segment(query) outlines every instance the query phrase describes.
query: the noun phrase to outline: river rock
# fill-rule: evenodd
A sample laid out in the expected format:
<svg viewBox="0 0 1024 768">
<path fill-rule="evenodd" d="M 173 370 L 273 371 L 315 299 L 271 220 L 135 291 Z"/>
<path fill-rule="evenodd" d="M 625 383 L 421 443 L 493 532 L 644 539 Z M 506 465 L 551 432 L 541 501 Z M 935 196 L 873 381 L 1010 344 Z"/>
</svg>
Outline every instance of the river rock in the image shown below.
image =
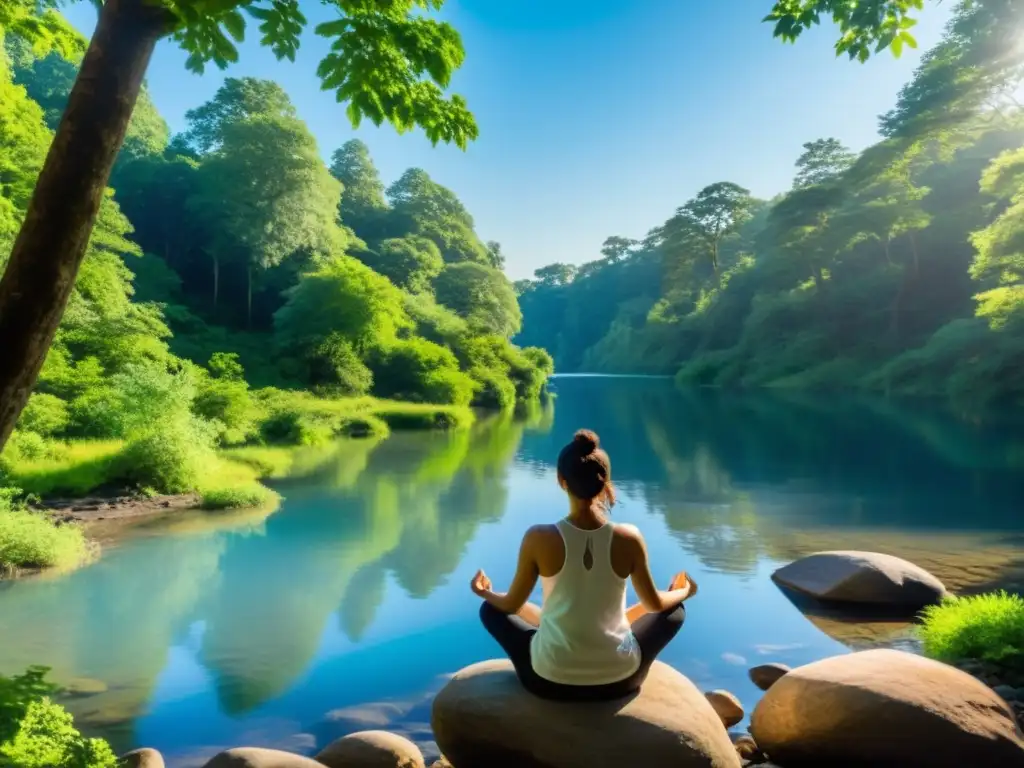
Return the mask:
<svg viewBox="0 0 1024 768">
<path fill-rule="evenodd" d="M 482 662 L 459 671 L 435 698 L 432 715 L 433 734 L 441 751 L 456 768 L 621 768 L 628 765 L 649 768 L 740 768 L 739 757 L 712 706 L 688 679 L 665 664 L 655 662 L 641 691 L 633 696 L 613 702 L 572 703 L 545 701 L 523 690 L 508 660 Z"/>
<path fill-rule="evenodd" d="M 947 594 L 944 585 L 934 576 L 925 570 L 903 559 L 880 553 L 852 551 L 832 551 L 811 554 L 775 571 L 771 577 L 777 584 L 821 600 L 875 607 L 902 608 L 913 611 L 938 602 Z"/>
<path fill-rule="evenodd" d="M 247 747 L 241 747 L 227 750 L 220 753 L 207 762 L 204 768 L 323 768 L 323 764 L 312 759 L 291 753 L 270 749 Z"/>
<path fill-rule="evenodd" d="M 792 670 L 789 666 L 779 663 L 768 663 L 751 668 L 748 673 L 753 684 L 763 691 L 767 691 L 780 678 Z"/>
<path fill-rule="evenodd" d="M 1014 702 L 1019 698 L 1019 694 L 1018 690 L 1012 686 L 1003 684 L 994 686 L 993 691 L 1006 701 L 1010 703 Z"/>
<path fill-rule="evenodd" d="M 118 761 L 119 768 L 165 768 L 165 763 L 161 753 L 156 750 L 148 748 L 140 748 L 127 753 L 121 756 Z"/>
<path fill-rule="evenodd" d="M 721 720 L 726 728 L 730 728 L 741 722 L 745 715 L 744 709 L 736 696 L 726 690 L 716 690 L 704 695 Z"/>
<path fill-rule="evenodd" d="M 440 759 L 434 762 L 430 768 L 454 768 L 443 756 Z"/>
<path fill-rule="evenodd" d="M 751 732 L 759 747 L 774 761 L 789 768 L 817 768 L 829 765 L 863 765 L 875 768 L 963 768 L 967 766 L 999 766 L 1003 768 L 1024 768 L 1024 742 L 1008 706 L 990 689 L 959 669 L 905 652 L 885 649 L 864 651 L 830 658 L 800 667 L 780 678 L 764 696 L 752 714 Z"/>
<path fill-rule="evenodd" d="M 404 737 L 384 731 L 377 730 L 353 733 L 331 743 L 315 757 L 316 761 L 330 768 L 425 768 L 425 762 L 422 754 L 416 745 Z"/>
</svg>

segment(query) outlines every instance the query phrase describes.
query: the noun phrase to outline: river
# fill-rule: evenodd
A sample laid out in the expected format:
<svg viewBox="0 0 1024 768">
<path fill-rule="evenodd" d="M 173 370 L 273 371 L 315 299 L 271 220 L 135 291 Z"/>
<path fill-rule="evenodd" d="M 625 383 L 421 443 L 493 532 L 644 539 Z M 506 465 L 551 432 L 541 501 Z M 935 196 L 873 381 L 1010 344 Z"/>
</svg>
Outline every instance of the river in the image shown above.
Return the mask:
<svg viewBox="0 0 1024 768">
<path fill-rule="evenodd" d="M 528 524 L 560 518 L 566 506 L 552 466 L 559 449 L 579 426 L 597 430 L 610 454 L 620 499 L 613 516 L 643 529 L 659 582 L 686 568 L 701 585 L 681 634 L 662 657 L 705 689 L 729 688 L 750 711 L 760 694 L 745 677 L 748 666 L 771 660 L 793 665 L 879 643 L 912 644 L 907 626 L 876 621 L 848 622 L 800 612 L 769 580 L 773 568 L 820 548 L 875 549 L 910 558 L 961 591 L 1024 584 L 1024 430 L 961 419 L 926 408 L 842 397 L 786 398 L 767 394 L 679 393 L 664 379 L 556 378 L 554 405 L 524 421 L 493 419 L 459 434 L 400 434 L 380 443 L 353 441 L 309 454 L 299 475 L 277 485 L 285 500 L 275 513 L 193 514 L 137 525 L 104 551 L 102 559 L 74 573 L 0 583 L 0 672 L 13 673 L 30 664 L 46 664 L 74 693 L 62 698 L 85 731 L 110 738 L 119 750 L 145 745 L 161 749 L 172 767 L 198 765 L 224 746 L 258 745 L 308 752 L 349 731 L 387 726 L 430 747 L 429 699 L 448 673 L 499 652 L 477 624 L 477 601 L 467 587 L 474 570 L 483 566 L 501 589 L 512 576 L 519 538 Z"/>
</svg>

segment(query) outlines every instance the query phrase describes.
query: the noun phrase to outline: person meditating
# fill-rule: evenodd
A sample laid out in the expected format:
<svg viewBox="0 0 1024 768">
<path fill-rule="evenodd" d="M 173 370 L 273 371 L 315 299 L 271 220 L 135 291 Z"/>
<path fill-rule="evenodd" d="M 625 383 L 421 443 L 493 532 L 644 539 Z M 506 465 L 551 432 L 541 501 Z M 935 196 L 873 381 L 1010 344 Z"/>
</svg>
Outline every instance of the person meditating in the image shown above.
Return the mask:
<svg viewBox="0 0 1024 768">
<path fill-rule="evenodd" d="M 674 577 L 667 591 L 661 591 L 654 585 L 644 539 L 635 526 L 611 523 L 606 515 L 615 501 L 609 458 L 593 431 L 580 430 L 559 454 L 557 468 L 558 485 L 569 495 L 569 516 L 556 523 L 532 526 L 521 543 L 516 573 L 507 594 L 493 592 L 490 580 L 481 569 L 472 579 L 471 588 L 484 601 L 479 612 L 485 628 L 507 653 L 524 688 L 541 698 L 574 701 L 595 701 L 622 698 L 639 690 L 657 656 L 678 633 L 686 616 L 682 603 L 697 593 L 697 584 L 683 572 Z M 626 609 L 626 579 L 630 578 L 641 603 Z M 542 582 L 543 607 L 527 602 L 539 576 Z"/>
</svg>

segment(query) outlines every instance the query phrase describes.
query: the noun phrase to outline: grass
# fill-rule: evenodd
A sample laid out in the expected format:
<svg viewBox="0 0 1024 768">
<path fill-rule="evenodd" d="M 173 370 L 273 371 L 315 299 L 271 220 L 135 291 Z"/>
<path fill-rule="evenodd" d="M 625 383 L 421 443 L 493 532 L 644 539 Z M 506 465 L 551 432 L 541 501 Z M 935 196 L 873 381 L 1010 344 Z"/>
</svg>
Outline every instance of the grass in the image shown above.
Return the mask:
<svg viewBox="0 0 1024 768">
<path fill-rule="evenodd" d="M 922 614 L 923 624 L 918 630 L 926 656 L 949 663 L 967 659 L 991 662 L 1024 670 L 1024 598 L 1001 591 L 972 597 L 952 598 L 939 605 L 929 607 Z"/>
<path fill-rule="evenodd" d="M 47 443 L 47 455 L 36 458 L 13 457 L 6 468 L 10 483 L 28 493 L 48 498 L 62 495 L 82 496 L 106 484 L 110 479 L 114 461 L 124 447 L 123 441 L 108 440 L 104 441 L 78 441 L 67 443 Z"/>
<path fill-rule="evenodd" d="M 74 525 L 56 525 L 48 516 L 22 509 L 0 508 L 0 571 L 14 571 L 26 568 L 72 568 L 84 562 L 89 555 L 86 540 L 80 528 Z"/>
</svg>

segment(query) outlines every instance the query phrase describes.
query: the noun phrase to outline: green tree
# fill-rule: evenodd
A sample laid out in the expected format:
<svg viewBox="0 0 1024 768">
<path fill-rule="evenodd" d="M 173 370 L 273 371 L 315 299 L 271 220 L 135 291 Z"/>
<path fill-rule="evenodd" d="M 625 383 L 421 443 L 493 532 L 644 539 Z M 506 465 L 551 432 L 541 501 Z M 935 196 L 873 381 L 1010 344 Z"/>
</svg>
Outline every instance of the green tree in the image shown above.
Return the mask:
<svg viewBox="0 0 1024 768">
<path fill-rule="evenodd" d="M 467 320 L 471 327 L 485 333 L 492 333 L 508 338 L 516 334 L 521 326 L 522 316 L 513 286 L 502 273 L 490 267 L 470 262 L 447 265 L 434 281 L 434 288 L 438 302 L 448 307 Z"/>
<path fill-rule="evenodd" d="M 403 238 L 392 238 L 380 242 L 375 249 L 359 255 L 360 259 L 377 272 L 387 277 L 400 288 L 416 293 L 430 290 L 432 280 L 444 269 L 444 262 L 441 254 L 434 242 L 424 237 L 411 235 Z"/>
<path fill-rule="evenodd" d="M 797 172 L 793 186 L 797 189 L 819 184 L 834 182 L 853 165 L 856 156 L 834 138 L 814 140 L 803 145 L 804 151 L 796 162 Z"/>
<path fill-rule="evenodd" d="M 110 172 L 121 147 L 156 40 L 170 35 L 189 52 L 188 67 L 199 72 L 210 61 L 222 67 L 238 59 L 234 41 L 242 40 L 247 25 L 243 10 L 257 20 L 263 41 L 280 58 L 294 59 L 306 21 L 297 3 L 233 0 L 197 5 L 189 0 L 111 0 L 102 5 L 96 29 L 85 55 L 62 121 L 46 159 L 0 285 L 0 337 L 5 338 L 5 353 L 0 364 L 0 449 L 6 441 L 34 385 L 65 308 L 86 251 Z M 443 0 L 389 0 L 377 4 L 353 0 L 332 0 L 340 16 L 317 27 L 316 33 L 334 42 L 317 70 L 324 88 L 335 92 L 355 125 L 366 117 L 378 125 L 386 120 L 403 131 L 420 125 L 432 142 L 453 142 L 462 147 L 477 136 L 477 127 L 462 98 L 443 96 L 454 70 L 463 64 L 464 51 L 456 30 L 419 11 L 439 8 Z M 35 0 L 6 0 L 0 4 L 0 27 L 43 48 L 51 45 L 70 53 L 78 45 L 59 16 L 50 10 L 58 0 L 44 0 L 42 16 Z"/>
<path fill-rule="evenodd" d="M 384 186 L 366 145 L 358 139 L 351 139 L 333 153 L 330 169 L 333 176 L 342 183 L 343 189 L 339 212 L 343 224 L 352 228 L 359 237 L 371 242 L 382 236 L 388 205 L 384 195 Z"/>
<path fill-rule="evenodd" d="M 538 269 L 534 271 L 534 276 L 539 283 L 546 286 L 556 286 L 567 285 L 572 282 L 578 269 L 573 265 L 560 263 L 555 263 Z"/>
<path fill-rule="evenodd" d="M 465 261 L 487 264 L 491 261 L 487 248 L 475 233 L 473 219 L 456 195 L 450 190 L 436 182 L 422 169 L 410 168 L 387 190 L 392 210 L 389 231 L 397 237 L 410 232 L 430 239 L 438 246 L 446 263 L 456 263 Z"/>
<path fill-rule="evenodd" d="M 198 170 L 197 191 L 188 204 L 193 216 L 212 235 L 207 247 L 212 263 L 212 294 L 215 307 L 218 299 L 221 262 L 243 269 L 246 276 L 246 323 L 251 326 L 254 273 L 277 265 L 301 248 L 329 251 L 332 238 L 340 237 L 335 222 L 341 187 L 321 161 L 315 140 L 298 118 L 279 86 L 249 80 L 242 82 L 229 80 L 210 103 L 192 113 L 192 141 L 209 149 Z M 234 95 L 239 85 L 245 86 L 245 98 L 239 99 Z M 241 109 L 230 109 L 235 104 L 243 105 Z"/>
<path fill-rule="evenodd" d="M 639 244 L 638 241 L 618 236 L 611 236 L 606 239 L 601 248 L 601 253 L 610 261 L 614 262 L 628 257 Z"/>
</svg>

